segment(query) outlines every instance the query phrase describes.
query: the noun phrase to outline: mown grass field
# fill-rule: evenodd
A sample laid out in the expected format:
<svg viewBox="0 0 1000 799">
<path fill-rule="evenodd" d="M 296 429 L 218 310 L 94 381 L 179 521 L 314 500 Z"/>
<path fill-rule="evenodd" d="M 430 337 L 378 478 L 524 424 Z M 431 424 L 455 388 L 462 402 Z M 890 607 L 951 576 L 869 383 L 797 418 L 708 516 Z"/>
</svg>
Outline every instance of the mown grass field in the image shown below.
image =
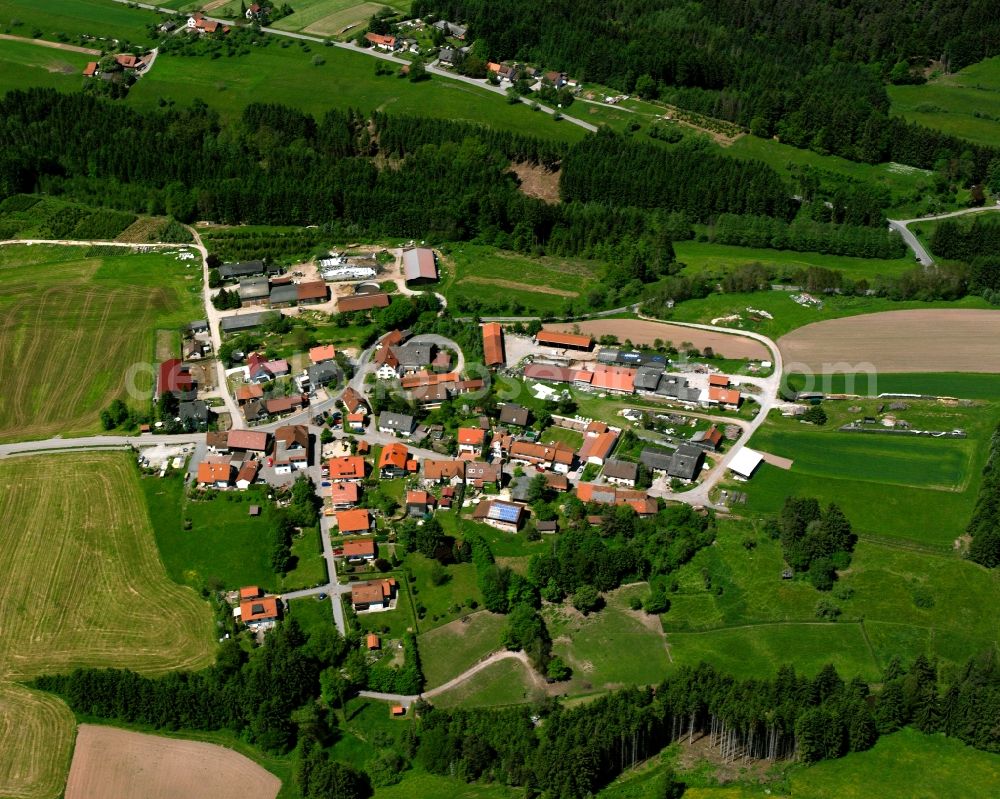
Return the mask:
<svg viewBox="0 0 1000 799">
<path fill-rule="evenodd" d="M 586 300 L 588 290 L 599 282 L 603 265 L 591 261 L 548 257 L 534 258 L 493 248 L 463 243 L 454 246 L 444 259 L 440 291 L 453 303 L 471 300 L 510 311 L 512 302 L 518 303 L 521 312 L 546 313 L 559 313 L 571 302 Z"/>
<path fill-rule="evenodd" d="M 835 296 L 825 297 L 821 308 L 800 306 L 791 299 L 795 292 L 768 291 L 752 293 L 712 294 L 705 298 L 682 302 L 661 318 L 667 321 L 678 321 L 708 323 L 713 319 L 738 314 L 742 319 L 719 324 L 754 331 L 775 339 L 790 331 L 811 323 L 831 319 L 894 310 L 941 308 L 960 308 L 987 309 L 991 307 L 981 297 L 968 297 L 956 302 L 936 301 L 932 302 L 904 301 L 899 302 L 877 297 Z M 763 310 L 771 314 L 773 319 L 760 318 L 756 321 L 750 318 L 747 308 Z"/>
<path fill-rule="evenodd" d="M 773 415 L 754 435 L 750 446 L 794 461 L 788 471 L 764 463 L 749 483 L 739 489 L 748 492 L 748 509 L 766 513 L 777 513 L 787 496 L 814 496 L 840 505 L 859 533 L 903 539 L 939 550 L 950 550 L 970 519 L 997 414 L 994 405 L 963 408 L 933 401 L 909 401 L 906 410 L 892 412 L 897 418 L 910 422 L 914 429 L 937 430 L 965 429 L 968 438 L 960 439 L 892 437 L 875 433 L 844 433 L 837 430 L 844 423 L 867 416 L 875 418 L 882 401 L 866 400 L 854 405 L 848 402 L 825 403 L 830 421 L 821 428 Z M 882 512 L 872 513 L 872 507 L 880 507 Z M 862 410 L 852 413 L 848 407 L 857 407 Z"/>
<path fill-rule="evenodd" d="M 26 42 L 0 40 L 0 96 L 12 89 L 22 89 L 28 86 L 58 89 L 62 91 L 72 91 L 80 88 L 84 79 L 81 74 L 88 61 L 94 59 L 81 53 L 62 51 Z"/>
<path fill-rule="evenodd" d="M 876 396 L 882 393 L 916 394 L 978 400 L 992 400 L 1000 395 L 1000 375 L 981 373 L 881 373 L 874 375 L 863 373 L 850 374 L 838 373 L 810 378 L 800 374 L 788 374 L 785 379 L 789 388 L 796 391 L 821 391 L 828 394 L 847 393 L 865 396 Z"/>
<path fill-rule="evenodd" d="M 47 797 L 58 795 L 64 784 L 74 728 L 72 715 L 61 702 L 13 684 L 40 674 L 67 671 L 77 666 L 119 666 L 155 675 L 179 668 L 202 668 L 213 662 L 213 626 L 208 606 L 193 591 L 170 582 L 158 555 L 134 467 L 127 454 L 83 453 L 0 461 L 0 562 L 0 616 L 5 620 L 0 645 L 0 726 L 10 731 L 0 742 L 0 796 Z"/>
<path fill-rule="evenodd" d="M 465 708 L 518 704 L 534 701 L 542 697 L 544 693 L 530 674 L 528 667 L 518 660 L 509 659 L 494 663 L 450 690 L 435 697 L 434 704 L 444 708 L 460 707 Z"/>
<path fill-rule="evenodd" d="M 168 254 L 117 255 L 90 258 L 82 248 L 12 246 L 0 248 L 0 350 L 5 356 L 0 363 L 0 441 L 98 432 L 98 412 L 117 396 L 139 408 L 151 398 L 155 329 L 181 326 L 199 315 L 200 270 Z"/>
<path fill-rule="evenodd" d="M 416 552 L 405 557 L 404 566 L 410 577 L 410 586 L 416 604 L 425 608 L 425 615 L 420 621 L 421 632 L 425 632 L 450 622 L 473 611 L 472 603 L 478 606 L 482 604 L 482 597 L 477 582 L 475 567 L 470 563 L 452 564 L 444 568 L 445 582 L 436 586 L 431 578 L 434 561 Z M 399 496 L 397 500 L 402 504 L 403 497 Z"/>
<path fill-rule="evenodd" d="M 210 500 L 191 500 L 185 497 L 183 475 L 176 474 L 163 478 L 147 477 L 140 482 L 152 520 L 158 547 L 169 575 L 174 581 L 200 589 L 206 586 L 234 590 L 246 585 L 256 585 L 273 592 L 313 586 L 325 581 L 326 571 L 316 534 L 305 533 L 293 541 L 292 553 L 297 557 L 296 567 L 283 578 L 274 572 L 270 563 L 272 544 L 271 526 L 266 512 L 257 517 L 248 516 L 251 503 L 267 507 L 266 488 L 259 488 L 248 492 L 219 494 Z M 190 529 L 185 529 L 186 518 L 191 522 Z"/>
<path fill-rule="evenodd" d="M 574 671 L 566 689 L 570 694 L 609 690 L 625 685 L 655 685 L 662 681 L 670 665 L 667 644 L 657 618 L 640 611 L 631 611 L 627 605 L 632 595 L 641 597 L 649 592 L 645 583 L 619 589 L 604 595 L 606 606 L 600 611 L 585 617 L 567 604 L 545 608 L 544 615 L 553 643 L 553 652 L 561 657 Z"/>
<path fill-rule="evenodd" d="M 922 652 L 957 664 L 991 646 L 1000 631 L 996 618 L 982 611 L 1000 599 L 1000 577 L 952 554 L 938 554 L 865 539 L 858 543 L 849 570 L 841 576 L 832 593 L 820 593 L 804 580 L 781 580 L 784 563 L 779 542 L 771 540 L 762 529 L 741 521 L 721 522 L 715 546 L 703 550 L 677 574 L 678 592 L 670 594 L 671 609 L 661 617 L 675 663 L 697 663 L 701 657 L 733 669 L 744 676 L 771 673 L 783 662 L 809 674 L 831 661 L 846 675 L 857 675 L 876 680 L 894 655 L 907 662 Z M 843 611 L 838 623 L 822 623 L 815 616 L 815 605 L 824 596 Z M 710 574 L 711 588 L 705 589 L 703 573 Z M 750 550 L 743 545 L 747 538 L 756 544 Z"/>
<path fill-rule="evenodd" d="M 980 144 L 994 145 L 1000 136 L 1000 56 L 970 66 L 954 74 L 941 76 L 923 85 L 888 86 L 887 90 L 892 104 L 891 111 L 909 120 Z"/>
<path fill-rule="evenodd" d="M 469 616 L 467 621 L 457 620 L 421 634 L 418 639 L 418 644 L 422 666 L 428 687 L 432 688 L 442 684 L 462 673 L 484 657 L 500 648 L 500 635 L 505 623 L 504 616 L 483 610 Z"/>
<path fill-rule="evenodd" d="M 148 26 L 164 19 L 161 15 L 145 9 L 133 8 L 107 0 L 10 0 L 0 0 L 0 32 L 21 36 L 32 37 L 36 30 L 41 32 L 41 38 L 57 40 L 60 33 L 75 41 L 78 37 L 85 36 L 100 40 L 105 37 L 125 39 L 136 43 L 151 44 L 147 31 Z M 94 46 L 100 49 L 101 44 L 99 40 Z"/>
<path fill-rule="evenodd" d="M 245 106 L 253 102 L 281 103 L 321 116 L 331 108 L 356 108 L 367 114 L 375 109 L 397 114 L 417 114 L 488 125 L 521 133 L 574 142 L 586 135 L 580 127 L 544 119 L 524 105 L 510 106 L 504 97 L 469 85 L 438 77 L 414 84 L 393 75 L 375 76 L 376 58 L 314 43 L 303 45 L 274 41 L 248 55 L 215 59 L 166 55 L 158 58 L 153 70 L 134 86 L 126 101 L 143 110 L 159 108 L 160 97 L 184 105 L 199 97 L 226 118 L 237 117 Z M 313 67 L 312 57 L 319 53 L 326 63 Z"/>
<path fill-rule="evenodd" d="M 375 4 L 361 0 L 303 0 L 294 4 L 295 13 L 276 21 L 273 27 L 289 31 L 299 31 L 320 36 L 338 37 L 342 30 L 349 25 L 365 22 L 383 7 L 389 7 L 401 11 L 409 11 L 409 5 L 403 0 L 391 0 L 385 3 Z M 355 31 L 347 31 L 348 36 Z"/>
</svg>

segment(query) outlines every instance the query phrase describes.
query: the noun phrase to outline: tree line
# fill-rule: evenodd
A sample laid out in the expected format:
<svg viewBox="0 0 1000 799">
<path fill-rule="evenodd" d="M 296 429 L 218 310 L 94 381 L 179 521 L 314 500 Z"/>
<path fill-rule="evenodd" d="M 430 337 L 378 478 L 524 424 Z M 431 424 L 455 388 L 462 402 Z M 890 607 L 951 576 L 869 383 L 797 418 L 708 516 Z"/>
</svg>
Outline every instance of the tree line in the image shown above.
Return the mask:
<svg viewBox="0 0 1000 799">
<path fill-rule="evenodd" d="M 604 85 L 731 122 L 765 138 L 776 136 L 790 144 L 869 163 L 894 161 L 931 169 L 938 160 L 970 155 L 972 179 L 981 180 L 997 148 L 981 146 L 891 116 L 885 82 L 922 82 L 924 69 L 933 64 L 945 70 L 956 70 L 995 54 L 1000 46 L 1000 25 L 988 0 L 905 0 L 850 0 L 836 4 L 820 0 L 716 0 L 695 4 L 674 0 L 651 4 L 642 0 L 624 0 L 610 7 L 595 0 L 549 2 L 542 9 L 528 0 L 513 0 L 499 9 L 483 0 L 416 0 L 413 13 L 467 22 L 475 58 L 492 60 L 517 59 L 566 73 L 581 81 Z"/>
<path fill-rule="evenodd" d="M 852 257 L 891 259 L 904 257 L 907 252 L 906 244 L 899 235 L 881 228 L 819 222 L 800 218 L 790 223 L 771 217 L 746 215 L 720 214 L 709 230 L 709 240 L 721 244 L 749 247 L 805 251 Z"/>
<path fill-rule="evenodd" d="M 983 471 L 983 478 L 972 517 L 966 531 L 970 537 L 969 556 L 975 562 L 989 568 L 1000 567 L 1000 470 L 998 460 L 1000 453 L 1000 425 L 991 436 L 989 456 Z"/>
</svg>

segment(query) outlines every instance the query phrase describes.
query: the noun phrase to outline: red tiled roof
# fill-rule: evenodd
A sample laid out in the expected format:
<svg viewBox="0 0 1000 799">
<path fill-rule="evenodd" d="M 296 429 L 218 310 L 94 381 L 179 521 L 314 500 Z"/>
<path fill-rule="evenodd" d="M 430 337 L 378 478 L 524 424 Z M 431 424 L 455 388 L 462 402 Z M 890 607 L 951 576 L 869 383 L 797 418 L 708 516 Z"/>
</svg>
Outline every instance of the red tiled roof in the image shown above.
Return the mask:
<svg viewBox="0 0 1000 799">
<path fill-rule="evenodd" d="M 343 551 L 344 555 L 349 557 L 360 556 L 374 556 L 376 551 L 375 541 L 370 538 L 359 538 L 345 541 L 343 545 Z"/>
<path fill-rule="evenodd" d="M 389 578 L 384 580 L 359 583 L 353 584 L 351 594 L 353 604 L 370 604 L 376 602 L 381 602 L 386 599 L 391 597 L 396 584 L 395 578 Z"/>
<path fill-rule="evenodd" d="M 192 389 L 194 382 L 193 378 L 183 365 L 181 360 L 175 358 L 161 362 L 159 369 L 159 380 L 157 390 L 159 394 L 169 392 L 188 391 Z"/>
<path fill-rule="evenodd" d="M 246 430 L 231 430 L 229 433 L 228 444 L 231 449 L 239 449 L 264 452 L 267 448 L 268 440 L 268 434 L 265 432 Z"/>
<path fill-rule="evenodd" d="M 83 76 L 95 76 L 98 66 L 98 62 L 88 62 L 88 63 L 83 71 Z"/>
<path fill-rule="evenodd" d="M 727 375 L 717 374 L 709 375 L 709 386 L 725 388 L 729 388 L 730 380 Z"/>
<path fill-rule="evenodd" d="M 259 586 L 248 586 L 240 589 L 239 596 L 241 600 L 259 598 L 263 593 Z"/>
<path fill-rule="evenodd" d="M 297 301 L 313 299 L 319 299 L 326 300 L 328 296 L 328 289 L 326 283 L 322 281 L 308 281 L 297 284 Z"/>
<path fill-rule="evenodd" d="M 369 512 L 366 508 L 341 511 L 336 513 L 337 526 L 341 534 L 348 534 L 362 532 L 369 532 L 371 525 L 371 520 Z"/>
<path fill-rule="evenodd" d="M 636 372 L 633 368 L 610 366 L 599 364 L 594 367 L 591 384 L 594 388 L 629 393 L 634 393 L 634 379 Z"/>
<path fill-rule="evenodd" d="M 236 396 L 239 401 L 248 401 L 254 399 L 258 399 L 262 398 L 264 394 L 262 385 L 256 384 L 246 384 L 239 387 L 237 390 Z"/>
<path fill-rule="evenodd" d="M 275 619 L 279 618 L 279 612 L 277 602 L 277 597 L 263 597 L 240 602 L 241 616 L 241 621 L 245 624 L 256 621 Z"/>
<path fill-rule="evenodd" d="M 590 349 L 593 343 L 592 337 L 588 335 L 581 335 L 566 333 L 550 330 L 541 330 L 535 336 L 537 343 L 550 346 L 567 347 L 583 349 Z"/>
<path fill-rule="evenodd" d="M 609 431 L 593 436 L 587 436 L 584 441 L 579 451 L 579 458 L 585 461 L 592 457 L 602 460 L 606 459 L 610 454 L 614 446 L 617 439 L 617 434 L 611 431 Z"/>
<path fill-rule="evenodd" d="M 533 363 L 524 367 L 523 371 L 524 377 L 531 379 L 544 380 L 554 382 L 573 382 L 579 374 L 577 370 L 571 369 L 550 364 Z M 591 373 L 582 373 L 588 375 Z"/>
<path fill-rule="evenodd" d="M 341 398 L 342 402 L 350 414 L 358 411 L 364 401 L 362 395 L 353 388 L 348 386 L 345 390 Z"/>
<path fill-rule="evenodd" d="M 397 443 L 393 443 L 384 447 L 380 454 L 378 465 L 380 470 L 386 467 L 394 467 L 400 469 L 405 469 L 407 464 L 408 454 L 408 449 L 403 444 Z"/>
<path fill-rule="evenodd" d="M 735 389 L 725 389 L 714 387 L 710 387 L 708 391 L 708 397 L 710 401 L 717 402 L 726 405 L 738 405 L 742 396 L 739 391 Z"/>
<path fill-rule="evenodd" d="M 395 45 L 396 37 L 389 35 L 382 35 L 369 32 L 365 34 L 365 39 L 374 45 L 385 45 L 391 47 Z"/>
<path fill-rule="evenodd" d="M 355 483 L 347 482 L 333 482 L 330 488 L 331 497 L 334 504 L 350 503 L 353 504 L 359 500 L 360 492 L 359 486 Z"/>
<path fill-rule="evenodd" d="M 426 491 L 420 490 L 411 490 L 406 492 L 406 504 L 426 505 L 431 502 L 431 497 Z"/>
<path fill-rule="evenodd" d="M 458 373 L 453 372 L 442 374 L 435 374 L 423 371 L 402 378 L 400 382 L 401 387 L 407 390 L 424 386 L 430 386 L 456 382 L 459 377 Z"/>
<path fill-rule="evenodd" d="M 268 413 L 283 413 L 295 409 L 304 405 L 305 400 L 304 396 L 294 395 L 296 396 L 279 397 L 270 399 L 265 402 L 265 407 Z"/>
<path fill-rule="evenodd" d="M 510 447 L 510 458 L 518 458 L 540 462 L 549 462 L 571 465 L 574 454 L 572 450 L 559 444 L 553 445 L 546 445 L 523 441 L 515 441 Z"/>
<path fill-rule="evenodd" d="M 333 345 L 322 345 L 314 347 L 309 350 L 309 358 L 312 363 L 316 364 L 334 359 L 337 351 Z"/>
<path fill-rule="evenodd" d="M 356 455 L 352 456 L 343 456 L 331 458 L 328 463 L 329 472 L 331 479 L 363 479 L 365 474 L 365 463 L 362 457 Z"/>
<path fill-rule="evenodd" d="M 217 462 L 203 461 L 198 468 L 198 483 L 211 484 L 222 482 L 229 483 L 231 479 L 232 467 L 228 461 L 222 462 Z"/>
<path fill-rule="evenodd" d="M 248 460 L 242 464 L 237 475 L 237 482 L 242 481 L 246 481 L 252 484 L 257 477 L 260 467 L 258 461 L 254 460 Z"/>
<path fill-rule="evenodd" d="M 381 345 L 386 348 L 400 344 L 403 340 L 403 333 L 398 330 L 394 330 L 385 334 L 380 340 Z"/>
<path fill-rule="evenodd" d="M 423 479 L 432 480 L 450 479 L 463 476 L 464 468 L 463 461 L 457 460 L 445 460 L 425 459 L 422 461 Z"/>
<path fill-rule="evenodd" d="M 503 365 L 505 361 L 505 357 L 503 341 L 503 328 L 498 322 L 487 323 L 482 325 L 482 332 L 484 351 L 484 359 L 487 366 L 492 366 Z"/>
<path fill-rule="evenodd" d="M 339 312 L 349 312 L 373 309 L 374 308 L 383 308 L 389 306 L 389 297 L 386 293 L 369 294 L 338 298 L 337 307 Z"/>
<path fill-rule="evenodd" d="M 463 427 L 458 429 L 458 434 L 457 436 L 458 444 L 463 445 L 482 446 L 485 440 L 485 431 L 480 428 L 475 428 Z"/>
</svg>

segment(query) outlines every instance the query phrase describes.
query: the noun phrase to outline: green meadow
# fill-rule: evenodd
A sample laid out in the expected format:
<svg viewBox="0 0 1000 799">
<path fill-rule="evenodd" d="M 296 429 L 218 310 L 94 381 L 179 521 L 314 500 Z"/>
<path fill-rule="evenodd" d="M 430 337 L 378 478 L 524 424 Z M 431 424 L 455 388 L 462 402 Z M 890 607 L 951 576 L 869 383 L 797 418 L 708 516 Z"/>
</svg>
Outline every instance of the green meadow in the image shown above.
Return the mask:
<svg viewBox="0 0 1000 799">
<path fill-rule="evenodd" d="M 420 634 L 418 644 L 422 666 L 428 687 L 438 686 L 459 675 L 487 655 L 499 649 L 500 634 L 505 622 L 504 616 L 483 610 L 465 618 Z"/>
<path fill-rule="evenodd" d="M 446 708 L 461 707 L 465 708 L 519 704 L 532 701 L 542 696 L 543 692 L 538 689 L 528 671 L 528 667 L 518 660 L 509 659 L 494 663 L 448 691 L 434 697 L 434 705 Z"/>
<path fill-rule="evenodd" d="M 9 90 L 33 86 L 69 91 L 79 89 L 84 79 L 81 74 L 88 61 L 97 58 L 80 53 L 59 50 L 27 42 L 0 40 L 0 95 Z"/>
<path fill-rule="evenodd" d="M 940 76 L 922 85 L 891 86 L 887 88 L 892 105 L 891 110 L 909 120 L 980 144 L 995 145 L 1000 137 L 1000 57 L 994 57 L 972 65 L 954 74 Z"/>
<path fill-rule="evenodd" d="M 470 85 L 438 77 L 415 84 L 394 75 L 375 76 L 376 58 L 342 49 L 276 38 L 249 54 L 215 59 L 169 55 L 158 58 L 153 70 L 139 81 L 129 93 L 128 102 L 141 110 L 159 108 L 161 100 L 186 105 L 198 97 L 227 118 L 237 117 L 247 104 L 258 102 L 287 104 L 321 117 L 329 108 L 354 108 L 366 113 L 377 110 L 398 114 L 418 114 L 489 125 L 519 133 L 570 141 L 580 140 L 586 132 L 577 126 L 543 119 L 524 104 L 509 105 L 504 97 Z M 319 55 L 325 63 L 314 67 L 313 57 Z"/>
<path fill-rule="evenodd" d="M 786 376 L 787 385 L 793 391 L 820 391 L 831 394 L 847 393 L 865 396 L 876 396 L 880 394 L 916 394 L 978 400 L 992 400 L 1000 396 L 1000 375 L 983 373 L 881 373 L 874 375 L 863 373 L 852 374 L 838 373 L 811 380 L 802 374 L 791 374 Z"/>
<path fill-rule="evenodd" d="M 0 32 L 33 38 L 37 32 L 41 38 L 56 40 L 66 36 L 67 41 L 85 37 L 99 40 L 114 37 L 137 43 L 149 43 L 148 26 L 161 21 L 163 16 L 147 9 L 134 8 L 107 0 L 0 0 Z M 101 41 L 94 45 L 100 50 Z"/>
</svg>

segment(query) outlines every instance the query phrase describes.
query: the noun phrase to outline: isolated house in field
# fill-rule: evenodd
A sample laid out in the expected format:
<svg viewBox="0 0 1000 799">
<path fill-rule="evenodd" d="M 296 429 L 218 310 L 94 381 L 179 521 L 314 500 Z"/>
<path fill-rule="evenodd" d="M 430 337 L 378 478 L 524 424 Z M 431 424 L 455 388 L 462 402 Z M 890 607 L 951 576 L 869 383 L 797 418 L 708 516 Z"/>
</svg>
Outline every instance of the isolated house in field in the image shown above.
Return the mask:
<svg viewBox="0 0 1000 799">
<path fill-rule="evenodd" d="M 515 503 L 496 500 L 485 502 L 480 502 L 474 511 L 473 518 L 505 532 L 516 533 L 522 525 L 526 515 L 524 506 Z"/>
<path fill-rule="evenodd" d="M 281 615 L 278 597 L 261 597 L 241 601 L 236 613 L 242 623 L 249 628 L 254 630 L 269 629 L 280 619 Z"/>
<path fill-rule="evenodd" d="M 390 609 L 396 596 L 397 586 L 395 578 L 352 584 L 351 597 L 354 610 L 358 612 Z"/>
<path fill-rule="evenodd" d="M 364 508 L 353 509 L 337 512 L 335 516 L 338 529 L 341 535 L 352 535 L 365 534 L 371 531 L 373 524 L 373 520 L 368 510 Z"/>
<path fill-rule="evenodd" d="M 437 281 L 438 275 L 435 255 L 432 249 L 426 248 L 415 248 L 403 252 L 403 267 L 405 282 L 410 285 L 419 285 Z"/>
<path fill-rule="evenodd" d="M 407 474 L 408 449 L 403 445 L 396 443 L 384 446 L 381 452 L 377 466 L 381 479 L 393 479 L 403 477 Z"/>
<path fill-rule="evenodd" d="M 83 75 L 86 77 L 93 77 L 97 74 L 98 66 L 98 62 L 88 62 L 83 71 Z"/>
<path fill-rule="evenodd" d="M 365 476 L 365 460 L 359 455 L 342 456 L 329 459 L 328 464 L 329 476 L 331 480 L 338 481 L 361 482 Z"/>
<path fill-rule="evenodd" d="M 349 563 L 367 562 L 375 559 L 376 553 L 376 545 L 374 540 L 370 538 L 359 538 L 345 541 L 343 546 L 344 556 Z"/>
<path fill-rule="evenodd" d="M 365 39 L 372 47 L 389 52 L 393 52 L 399 48 L 399 41 L 396 36 L 377 34 L 370 32 L 365 34 Z"/>
<path fill-rule="evenodd" d="M 485 365 L 492 368 L 503 366 L 505 362 L 505 356 L 503 334 L 503 328 L 499 323 L 491 322 L 482 325 L 482 331 Z"/>
</svg>

